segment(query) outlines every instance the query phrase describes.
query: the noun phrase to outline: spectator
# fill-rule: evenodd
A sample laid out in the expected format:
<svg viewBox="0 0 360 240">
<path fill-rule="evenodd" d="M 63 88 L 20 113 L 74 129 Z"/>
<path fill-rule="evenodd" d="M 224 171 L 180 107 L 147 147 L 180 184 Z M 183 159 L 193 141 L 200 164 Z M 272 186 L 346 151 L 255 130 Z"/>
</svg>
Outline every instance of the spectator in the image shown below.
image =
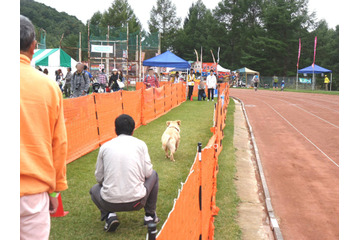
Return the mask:
<svg viewBox="0 0 360 240">
<path fill-rule="evenodd" d="M 328 86 L 330 82 L 329 78 L 328 78 L 326 74 L 325 76 L 324 82 L 325 86 L 325 90 L 328 91 Z"/>
<path fill-rule="evenodd" d="M 198 101 L 204 100 L 206 99 L 206 95 L 205 91 L 206 87 L 204 81 L 201 81 L 199 85 L 198 86 Z"/>
<path fill-rule="evenodd" d="M 178 70 L 175 74 L 174 83 L 179 83 L 180 81 L 179 74 Z"/>
<path fill-rule="evenodd" d="M 87 65 L 84 64 L 83 67 L 85 72 L 88 74 L 90 83 L 89 82 L 89 86 L 87 90 L 87 94 L 89 94 L 90 90 L 90 85 L 92 85 L 94 79 L 93 78 L 92 74 L 88 71 L 87 70 Z"/>
<path fill-rule="evenodd" d="M 275 88 L 278 89 L 278 80 L 279 80 L 277 76 L 275 75 L 273 78 L 273 90 L 275 90 Z"/>
<path fill-rule="evenodd" d="M 124 75 L 123 77 L 123 73 L 121 69 L 119 72 L 120 72 L 119 75 L 120 83 L 119 81 L 119 86 L 121 90 L 123 90 L 125 86 L 126 81 Z"/>
<path fill-rule="evenodd" d="M 104 91 L 106 88 L 108 83 L 107 81 L 107 77 L 105 73 L 105 69 L 102 69 L 98 76 L 98 81 L 100 85 L 100 86 Z"/>
<path fill-rule="evenodd" d="M 72 77 L 71 84 L 71 90 L 73 94 L 73 97 L 77 97 L 84 96 L 87 94 L 87 90 L 89 87 L 90 83 L 89 76 L 83 69 L 83 64 L 79 62 L 79 63 L 76 64 L 76 67 L 77 71 L 75 71 Z"/>
<path fill-rule="evenodd" d="M 30 64 L 37 42 L 35 39 L 35 30 L 30 20 L 20 14 L 20 227 L 20 239 L 35 240 L 48 239 L 50 231 L 50 213 L 55 213 L 58 206 L 58 201 L 57 197 L 59 192 L 67 189 L 66 170 L 67 142 L 66 131 L 63 110 L 63 101 L 61 92 L 57 84 L 31 66 Z"/>
<path fill-rule="evenodd" d="M 188 89 L 189 87 L 188 94 L 188 98 L 190 101 L 193 93 L 193 90 L 195 82 L 196 77 L 193 69 L 191 69 L 190 71 L 190 75 L 189 73 L 187 81 L 188 83 Z"/>
<path fill-rule="evenodd" d="M 148 71 L 148 73 L 145 78 L 144 81 L 145 86 L 146 84 L 146 88 L 155 87 L 160 87 L 160 86 L 159 82 L 154 73 L 153 69 L 150 68 Z"/>
<path fill-rule="evenodd" d="M 48 75 L 48 71 L 46 67 L 43 72 L 45 75 Z"/>
<path fill-rule="evenodd" d="M 117 69 L 113 69 L 112 71 L 112 75 L 110 77 L 109 82 L 109 86 L 112 91 L 115 92 L 120 90 L 119 82 L 120 78 L 120 76 Z"/>
<path fill-rule="evenodd" d="M 285 86 L 285 80 L 283 79 L 281 83 L 281 91 L 283 91 Z"/>
<path fill-rule="evenodd" d="M 210 99 L 210 94 L 211 96 L 212 101 L 214 101 L 214 90 L 216 89 L 217 81 L 215 74 L 214 76 L 214 72 L 211 68 L 210 73 L 210 75 L 208 75 L 206 80 L 206 84 L 208 88 L 208 102 Z"/>
<path fill-rule="evenodd" d="M 257 73 L 255 73 L 253 78 L 252 81 L 254 85 L 254 90 L 257 91 L 259 80 L 259 75 L 258 77 Z"/>
<path fill-rule="evenodd" d="M 67 69 L 67 73 L 65 77 L 65 83 L 64 87 L 65 97 L 69 98 L 71 95 L 71 82 L 72 76 L 71 69 L 69 66 Z"/>
<path fill-rule="evenodd" d="M 144 207 L 145 211 L 144 226 L 152 222 L 158 223 L 159 219 L 156 214 L 156 206 L 158 191 L 158 175 L 153 169 L 146 144 L 142 141 L 132 136 L 135 128 L 135 123 L 132 117 L 122 113 L 115 121 L 115 129 L 117 137 L 107 142 L 100 147 L 96 165 L 95 176 L 98 183 L 93 186 L 90 191 L 91 198 L 100 211 L 101 215 L 101 221 L 105 220 L 105 225 L 104 230 L 108 232 L 115 231 L 119 224 L 116 212 L 139 210 Z"/>
</svg>

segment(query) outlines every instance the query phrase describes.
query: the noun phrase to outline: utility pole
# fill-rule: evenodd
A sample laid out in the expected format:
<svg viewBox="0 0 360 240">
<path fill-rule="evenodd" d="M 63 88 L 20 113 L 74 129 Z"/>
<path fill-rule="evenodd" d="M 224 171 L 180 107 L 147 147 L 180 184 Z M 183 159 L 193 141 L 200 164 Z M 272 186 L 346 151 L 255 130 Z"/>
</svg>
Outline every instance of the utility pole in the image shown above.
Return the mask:
<svg viewBox="0 0 360 240">
<path fill-rule="evenodd" d="M 126 81 L 128 81 L 129 73 L 129 64 L 128 60 L 129 52 L 129 27 L 127 22 L 127 43 L 126 58 L 126 69 L 127 67 L 126 71 L 127 75 L 126 73 Z"/>
<path fill-rule="evenodd" d="M 106 71 L 109 75 L 110 72 L 108 71 L 110 71 L 109 66 L 109 53 L 106 53 Z M 109 46 L 109 25 L 107 26 L 108 28 L 107 37 L 106 35 L 107 39 L 107 46 Z"/>
<path fill-rule="evenodd" d="M 137 72 L 137 76 L 139 76 L 139 64 L 138 60 L 139 58 L 138 53 L 139 55 L 138 48 L 138 35 L 136 35 L 136 50 L 135 59 Z"/>
<path fill-rule="evenodd" d="M 81 37 L 81 32 L 79 32 L 79 62 L 81 62 L 82 56 L 82 43 L 81 40 L 82 42 Z"/>
<path fill-rule="evenodd" d="M 61 50 L 61 45 L 64 35 L 64 33 L 63 33 L 60 40 L 59 47 Z"/>
<path fill-rule="evenodd" d="M 139 57 L 139 67 L 140 65 L 139 70 L 140 68 L 139 77 L 139 81 L 141 81 L 142 71 L 142 61 L 141 63 L 142 59 L 142 54 L 141 39 L 141 31 L 139 34 L 139 41 L 140 49 L 139 54 L 140 52 Z"/>
<path fill-rule="evenodd" d="M 90 63 L 91 59 L 90 52 L 90 21 L 88 21 L 88 61 L 89 69 L 90 71 L 90 65 L 91 67 Z"/>
</svg>

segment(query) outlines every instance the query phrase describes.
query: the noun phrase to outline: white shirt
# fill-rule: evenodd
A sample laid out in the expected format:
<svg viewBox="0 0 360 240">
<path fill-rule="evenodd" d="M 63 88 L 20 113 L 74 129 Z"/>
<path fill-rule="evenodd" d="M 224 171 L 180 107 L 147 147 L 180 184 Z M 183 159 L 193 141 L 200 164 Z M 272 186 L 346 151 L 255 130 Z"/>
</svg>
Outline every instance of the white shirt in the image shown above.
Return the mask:
<svg viewBox="0 0 360 240">
<path fill-rule="evenodd" d="M 123 134 L 107 142 L 100 147 L 96 165 L 95 177 L 98 183 L 103 185 L 100 192 L 102 198 L 106 201 L 112 203 L 123 203 L 132 202 L 143 198 L 146 194 L 146 189 L 144 185 L 145 179 L 151 176 L 153 170 L 147 146 L 143 141 L 131 136 Z"/>
<path fill-rule="evenodd" d="M 211 74 L 207 76 L 206 82 L 208 89 L 212 89 L 210 88 L 216 89 L 217 80 L 215 75 L 210 76 L 212 75 Z"/>
</svg>

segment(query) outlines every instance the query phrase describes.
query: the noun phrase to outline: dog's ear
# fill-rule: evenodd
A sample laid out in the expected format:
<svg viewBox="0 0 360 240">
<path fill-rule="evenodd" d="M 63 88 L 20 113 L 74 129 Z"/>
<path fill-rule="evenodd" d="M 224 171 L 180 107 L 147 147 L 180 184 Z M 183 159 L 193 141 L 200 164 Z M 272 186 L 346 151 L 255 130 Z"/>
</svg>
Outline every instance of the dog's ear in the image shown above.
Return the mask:
<svg viewBox="0 0 360 240">
<path fill-rule="evenodd" d="M 181 125 L 181 121 L 179 120 L 176 121 L 179 126 Z"/>
<path fill-rule="evenodd" d="M 166 124 L 168 127 L 170 125 L 171 121 L 167 121 Z"/>
</svg>

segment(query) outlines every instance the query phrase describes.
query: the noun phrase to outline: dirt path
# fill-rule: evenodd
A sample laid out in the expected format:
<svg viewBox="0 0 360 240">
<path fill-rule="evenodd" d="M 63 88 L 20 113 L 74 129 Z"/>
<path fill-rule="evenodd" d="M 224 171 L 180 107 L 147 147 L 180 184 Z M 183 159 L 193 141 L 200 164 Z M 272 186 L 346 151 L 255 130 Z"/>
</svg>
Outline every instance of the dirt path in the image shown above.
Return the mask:
<svg viewBox="0 0 360 240">
<path fill-rule="evenodd" d="M 274 239 L 273 234 L 270 228 L 265 210 L 263 193 L 260 191 L 261 187 L 258 183 L 256 163 L 252 152 L 252 148 L 250 143 L 250 139 L 244 115 L 241 108 L 241 104 L 235 101 L 234 125 L 234 143 L 236 158 L 236 164 L 237 172 L 235 178 L 235 183 L 238 195 L 240 197 L 241 201 L 237 209 L 239 216 L 238 223 L 242 231 L 242 240 L 263 240 Z"/>
<path fill-rule="evenodd" d="M 250 90 L 230 89 L 230 95 L 235 96 L 243 101 L 250 122 L 255 136 L 275 214 L 278 220 L 284 239 L 306 240 L 311 239 L 327 240 L 338 239 L 339 235 L 339 112 L 338 103 L 340 97 L 320 94 L 305 94 L 284 92 L 260 91 L 255 92 Z"/>
</svg>

